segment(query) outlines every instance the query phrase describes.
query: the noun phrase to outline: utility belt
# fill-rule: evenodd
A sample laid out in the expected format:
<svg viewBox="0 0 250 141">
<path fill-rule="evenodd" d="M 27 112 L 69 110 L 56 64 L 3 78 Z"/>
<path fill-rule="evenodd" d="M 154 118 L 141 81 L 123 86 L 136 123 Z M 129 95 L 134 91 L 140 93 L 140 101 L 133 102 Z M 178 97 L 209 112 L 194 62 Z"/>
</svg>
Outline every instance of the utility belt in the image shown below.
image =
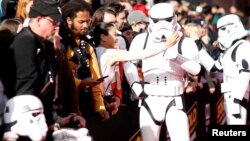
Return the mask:
<svg viewBox="0 0 250 141">
<path fill-rule="evenodd" d="M 234 83 L 238 81 L 236 79 L 238 78 L 225 76 L 223 79 L 223 81 L 225 82 L 221 83 L 221 92 L 224 93 L 233 91 L 237 84 Z M 250 90 L 250 86 L 248 83 L 248 87 L 246 91 L 249 92 Z"/>
<path fill-rule="evenodd" d="M 161 85 L 168 85 L 168 84 L 172 85 L 172 83 L 182 83 L 183 81 L 183 76 L 180 76 L 173 74 L 166 72 L 168 73 L 152 74 L 144 74 L 144 81 L 148 82 L 152 84 Z"/>
<path fill-rule="evenodd" d="M 225 83 L 221 83 L 221 92 L 224 93 L 233 91 L 234 87 L 235 87 L 235 83 L 231 82 L 223 82 Z M 249 86 L 250 87 L 249 85 L 246 91 L 247 92 L 249 92 L 250 90 Z"/>
<path fill-rule="evenodd" d="M 150 95 L 161 96 L 177 96 L 183 94 L 184 90 L 184 89 L 183 85 L 177 85 L 173 86 L 169 85 L 159 85 L 149 84 L 145 84 L 144 86 L 144 90 L 146 94 Z"/>
<path fill-rule="evenodd" d="M 183 94 L 184 90 L 183 77 L 175 75 L 168 73 L 164 73 L 160 74 L 147 74 L 144 78 L 145 81 L 151 83 L 149 84 L 145 84 L 144 86 L 144 90 L 148 95 L 165 96 L 176 96 L 182 94 Z"/>
</svg>

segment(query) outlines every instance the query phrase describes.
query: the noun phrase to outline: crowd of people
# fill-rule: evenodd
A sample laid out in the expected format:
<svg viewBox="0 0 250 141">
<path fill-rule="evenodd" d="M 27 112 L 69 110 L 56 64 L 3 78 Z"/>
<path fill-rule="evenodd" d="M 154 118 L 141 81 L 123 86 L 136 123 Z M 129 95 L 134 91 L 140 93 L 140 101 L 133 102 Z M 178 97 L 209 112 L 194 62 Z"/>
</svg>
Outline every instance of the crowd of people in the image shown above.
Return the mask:
<svg viewBox="0 0 250 141">
<path fill-rule="evenodd" d="M 132 0 L 108 1 L 94 11 L 91 6 L 92 0 L 18 0 L 16 7 L 16 12 L 13 17 L 9 17 L 0 10 L 1 17 L 0 21 L 0 63 L 1 67 L 0 72 L 1 87 L 0 100 L 0 137 L 6 140 L 30 139 L 35 140 L 61 140 L 63 132 L 67 132 L 68 138 L 74 138 L 90 140 L 86 126 L 86 119 L 95 115 L 101 117 L 99 122 L 107 120 L 119 113 L 120 106 L 138 102 L 140 109 L 140 128 L 143 141 L 159 141 L 161 127 L 165 120 L 169 135 L 172 141 L 190 141 L 187 115 L 184 109 L 184 94 L 193 93 L 202 88 L 204 83 L 208 84 L 209 91 L 212 95 L 216 89 L 215 85 L 221 84 L 222 92 L 224 96 L 227 124 L 247 124 L 247 104 L 249 100 L 250 59 L 248 54 L 249 50 L 249 36 L 250 22 L 246 15 L 236 7 L 232 7 L 230 13 L 226 13 L 223 7 L 202 2 L 194 8 L 186 1 L 171 0 L 155 4 L 149 9 L 145 0 L 130 1 Z M 217 72 L 223 74 L 222 80 L 209 74 L 212 72 Z M 22 123 L 35 130 L 26 130 Z M 16 115 L 25 117 L 18 119 Z M 33 135 L 32 131 L 38 133 Z M 19 107 L 19 111 L 14 108 Z M 177 127 L 175 123 L 179 123 Z"/>
</svg>

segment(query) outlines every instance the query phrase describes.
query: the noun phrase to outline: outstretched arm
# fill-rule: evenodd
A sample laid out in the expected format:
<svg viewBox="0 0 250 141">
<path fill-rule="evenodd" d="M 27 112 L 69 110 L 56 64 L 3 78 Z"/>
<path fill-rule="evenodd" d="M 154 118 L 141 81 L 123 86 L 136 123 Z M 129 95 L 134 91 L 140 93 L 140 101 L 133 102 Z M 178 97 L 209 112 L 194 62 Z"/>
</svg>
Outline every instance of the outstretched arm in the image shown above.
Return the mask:
<svg viewBox="0 0 250 141">
<path fill-rule="evenodd" d="M 143 50 L 137 51 L 132 51 L 120 50 L 116 50 L 116 51 L 112 57 L 113 58 L 109 60 L 108 65 L 112 65 L 111 66 L 116 62 L 121 61 L 138 60 L 147 58 L 155 55 L 171 47 L 177 43 L 180 39 L 182 37 L 182 33 L 180 31 L 176 31 L 169 37 L 163 46 L 155 48 L 151 48 Z"/>
</svg>

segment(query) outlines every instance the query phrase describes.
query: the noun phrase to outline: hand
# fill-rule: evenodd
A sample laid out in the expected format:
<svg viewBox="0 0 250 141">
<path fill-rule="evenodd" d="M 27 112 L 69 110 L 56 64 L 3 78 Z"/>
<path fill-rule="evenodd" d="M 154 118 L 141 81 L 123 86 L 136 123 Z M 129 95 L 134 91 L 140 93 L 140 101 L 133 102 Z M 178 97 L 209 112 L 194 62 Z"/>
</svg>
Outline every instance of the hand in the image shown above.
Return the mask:
<svg viewBox="0 0 250 141">
<path fill-rule="evenodd" d="M 72 120 L 74 121 L 72 122 L 78 123 L 78 127 L 81 128 L 85 128 L 86 126 L 86 120 L 81 116 L 77 115 L 73 115 Z"/>
<path fill-rule="evenodd" d="M 190 83 L 186 84 L 185 91 L 187 94 L 192 93 L 196 93 L 198 87 L 198 83 L 196 82 L 188 82 Z"/>
<path fill-rule="evenodd" d="M 117 114 L 119 107 L 121 103 L 121 101 L 119 97 L 115 96 L 114 96 L 110 99 L 112 99 L 112 102 L 107 104 L 106 107 L 106 108 L 110 113 L 111 111 L 111 115 L 113 115 Z"/>
<path fill-rule="evenodd" d="M 54 35 L 53 38 L 54 49 L 57 50 L 59 49 L 60 51 L 60 43 L 62 42 L 60 42 L 62 38 L 59 34 L 59 31 L 57 30 Z"/>
<path fill-rule="evenodd" d="M 220 45 L 219 40 L 218 42 L 217 40 L 213 42 L 212 45 L 214 48 L 220 48 Z"/>
<path fill-rule="evenodd" d="M 119 107 L 116 102 L 111 102 L 113 103 L 110 103 L 106 105 L 106 109 L 111 112 L 111 115 L 113 115 L 117 114 L 118 110 L 118 106 Z"/>
<path fill-rule="evenodd" d="M 118 106 L 119 107 L 121 103 L 121 101 L 119 97 L 115 96 L 112 97 L 112 102 L 115 102 Z"/>
<path fill-rule="evenodd" d="M 168 48 L 169 48 L 176 44 L 180 39 L 183 35 L 184 34 L 180 31 L 176 31 L 172 33 L 174 34 L 170 35 L 170 38 L 169 36 L 165 44 L 167 49 Z"/>
<path fill-rule="evenodd" d="M 62 127 L 67 126 L 72 123 L 77 124 L 77 127 L 82 128 L 84 128 L 86 126 L 86 122 L 84 118 L 80 116 L 75 114 L 74 112 L 73 114 L 71 114 L 68 116 L 63 118 L 59 121 L 58 122 L 61 128 Z M 72 126 L 71 124 L 70 126 Z"/>
<path fill-rule="evenodd" d="M 109 112 L 105 110 L 102 110 L 98 112 L 102 118 L 102 121 L 108 120 L 110 118 L 109 113 Z"/>
<path fill-rule="evenodd" d="M 211 87 L 213 88 L 209 88 L 209 90 L 210 94 L 214 94 L 215 90 L 216 90 L 215 87 Z"/>
<path fill-rule="evenodd" d="M 73 116 L 74 115 L 69 115 L 66 117 L 62 118 L 58 121 L 57 122 L 59 123 L 60 127 L 67 126 L 65 125 L 69 124 Z"/>
<path fill-rule="evenodd" d="M 101 83 L 103 81 L 94 80 L 94 79 L 90 77 L 86 77 L 88 78 L 83 79 L 80 84 L 80 87 L 84 89 L 87 87 L 92 87 L 97 85 Z"/>
</svg>

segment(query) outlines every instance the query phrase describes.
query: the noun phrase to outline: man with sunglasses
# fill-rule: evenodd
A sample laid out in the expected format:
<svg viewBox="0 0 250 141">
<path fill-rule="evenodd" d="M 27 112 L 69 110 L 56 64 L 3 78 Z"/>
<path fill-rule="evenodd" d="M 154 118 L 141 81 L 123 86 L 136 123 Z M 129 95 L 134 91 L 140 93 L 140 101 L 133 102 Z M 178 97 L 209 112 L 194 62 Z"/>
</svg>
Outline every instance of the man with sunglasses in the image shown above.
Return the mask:
<svg viewBox="0 0 250 141">
<path fill-rule="evenodd" d="M 55 37 L 58 32 L 60 23 L 62 19 L 59 7 L 58 6 L 58 1 L 44 0 L 34 0 L 30 10 L 29 17 L 30 19 L 28 27 L 25 27 L 18 33 L 10 46 L 10 56 L 5 61 L 11 61 L 7 64 L 11 65 L 9 70 L 9 79 L 6 88 L 6 95 L 10 98 L 16 95 L 32 94 L 40 98 L 44 106 L 44 113 L 46 118 L 46 122 L 49 128 L 49 133 L 53 132 L 54 128 L 55 122 L 61 126 L 68 124 L 72 120 L 79 123 L 78 127 L 85 127 L 85 120 L 80 116 L 80 112 L 78 107 L 76 93 L 74 93 L 75 84 L 72 76 L 63 74 L 67 74 L 67 69 L 65 63 L 57 58 L 55 50 L 56 42 Z M 66 103 L 70 103 L 67 108 L 63 102 L 65 119 L 64 117 L 57 121 L 52 114 L 54 109 L 53 108 L 54 100 L 63 96 L 61 94 L 67 89 L 71 89 L 67 91 L 69 95 L 63 95 L 68 98 Z M 62 90 L 60 86 L 64 84 L 65 81 L 68 85 Z M 69 115 L 69 113 L 77 113 L 73 115 Z M 52 136 L 48 136 L 49 139 Z M 60 82 L 58 77 L 60 77 Z"/>
</svg>

